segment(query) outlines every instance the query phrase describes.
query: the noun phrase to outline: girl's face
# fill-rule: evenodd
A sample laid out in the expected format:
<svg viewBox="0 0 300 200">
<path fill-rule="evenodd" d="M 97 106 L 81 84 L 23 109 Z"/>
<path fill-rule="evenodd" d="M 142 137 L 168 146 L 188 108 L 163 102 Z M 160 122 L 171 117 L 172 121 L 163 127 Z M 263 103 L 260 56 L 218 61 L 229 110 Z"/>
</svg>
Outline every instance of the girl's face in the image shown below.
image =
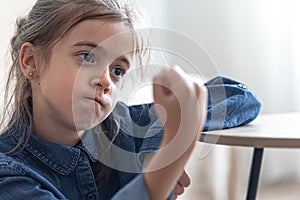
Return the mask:
<svg viewBox="0 0 300 200">
<path fill-rule="evenodd" d="M 66 35 L 53 47 L 49 61 L 40 71 L 40 85 L 38 91 L 33 87 L 34 102 L 35 100 L 34 114 L 49 121 L 49 126 L 59 126 L 79 131 L 87 130 L 98 124 L 108 116 L 116 104 L 116 93 L 123 76 L 130 67 L 131 60 L 130 53 L 132 46 L 132 40 L 129 25 L 123 21 L 96 19 L 91 19 L 84 21 L 73 27 L 71 31 Z"/>
</svg>

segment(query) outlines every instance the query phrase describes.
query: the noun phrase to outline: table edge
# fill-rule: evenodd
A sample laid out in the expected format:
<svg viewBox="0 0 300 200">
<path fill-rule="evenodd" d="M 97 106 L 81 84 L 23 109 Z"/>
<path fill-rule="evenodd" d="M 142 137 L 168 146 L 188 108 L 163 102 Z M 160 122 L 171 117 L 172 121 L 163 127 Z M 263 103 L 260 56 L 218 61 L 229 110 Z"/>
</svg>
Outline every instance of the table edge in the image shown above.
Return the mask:
<svg viewBox="0 0 300 200">
<path fill-rule="evenodd" d="M 211 134 L 204 132 L 202 132 L 200 137 L 199 142 L 213 144 L 232 146 L 242 146 L 260 148 L 268 147 L 279 148 L 300 148 L 300 138 L 294 138 L 296 139 L 288 138 L 290 139 L 284 138 L 274 138 L 260 137 L 259 139 L 252 137 L 244 137 L 242 138 L 229 135 L 217 135 Z"/>
</svg>

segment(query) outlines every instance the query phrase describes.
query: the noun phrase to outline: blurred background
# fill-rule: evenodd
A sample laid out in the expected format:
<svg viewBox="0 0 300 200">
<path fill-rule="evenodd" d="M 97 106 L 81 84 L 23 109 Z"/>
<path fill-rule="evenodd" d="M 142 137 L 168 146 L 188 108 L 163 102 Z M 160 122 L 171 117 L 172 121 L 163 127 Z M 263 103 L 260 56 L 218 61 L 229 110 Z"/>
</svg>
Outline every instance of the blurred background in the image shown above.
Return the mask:
<svg viewBox="0 0 300 200">
<path fill-rule="evenodd" d="M 150 16 L 152 23 L 155 27 L 175 31 L 189 38 L 203 47 L 214 62 L 220 75 L 231 77 L 244 83 L 263 101 L 262 113 L 296 112 L 300 110 L 300 92 L 299 87 L 300 78 L 300 1 L 296 0 L 187 0 L 136 0 L 135 3 L 142 7 Z M 246 190 L 252 152 L 250 148 L 234 148 L 222 146 L 216 146 L 210 154 L 204 158 L 199 157 L 200 148 L 205 144 L 199 144 L 187 167 L 188 172 L 192 179 L 192 185 L 180 199 L 210 199 L 223 200 L 244 199 Z M 300 194 L 298 190 L 300 186 L 300 151 L 296 149 L 267 149 L 264 158 L 259 188 L 258 199 L 298 199 Z M 0 79 L 2 85 L 5 72 L 9 63 L 7 56 L 9 40 L 13 32 L 15 19 L 29 10 L 34 0 L 12 0 L 0 2 L 0 24 L 1 28 L 0 35 Z M 198 57 L 191 48 L 191 59 Z M 183 46 L 178 40 L 176 45 Z"/>
</svg>

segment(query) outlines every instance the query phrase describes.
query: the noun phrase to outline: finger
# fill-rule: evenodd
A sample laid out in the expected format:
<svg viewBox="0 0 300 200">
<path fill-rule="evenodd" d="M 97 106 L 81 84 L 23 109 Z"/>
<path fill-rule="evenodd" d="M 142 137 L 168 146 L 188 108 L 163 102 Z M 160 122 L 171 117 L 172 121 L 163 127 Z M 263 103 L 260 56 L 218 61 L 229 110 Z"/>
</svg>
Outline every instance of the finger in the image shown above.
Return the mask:
<svg viewBox="0 0 300 200">
<path fill-rule="evenodd" d="M 200 108 L 199 113 L 202 113 L 202 119 L 205 119 L 206 117 L 207 106 L 208 98 L 208 92 L 206 88 L 207 87 L 201 86 L 199 86 L 199 93 L 200 91 L 198 99 L 199 100 Z"/>
<path fill-rule="evenodd" d="M 175 187 L 174 193 L 175 195 L 179 195 L 183 194 L 185 189 L 183 188 L 185 187 L 181 186 L 178 182 Z"/>
<path fill-rule="evenodd" d="M 204 86 L 199 86 L 198 84 L 200 91 L 200 100 L 206 103 L 207 103 L 208 97 L 208 92 L 206 87 Z"/>
<path fill-rule="evenodd" d="M 167 96 L 171 94 L 171 90 L 169 88 L 169 84 L 168 79 L 165 78 L 167 73 L 168 73 L 169 69 L 170 68 L 165 68 L 158 74 L 153 78 L 153 93 L 157 95 L 154 96 L 157 96 L 162 97 Z"/>
<path fill-rule="evenodd" d="M 186 187 L 188 187 L 189 186 L 191 182 L 190 178 L 187 174 L 185 170 L 184 171 L 182 175 L 178 181 L 179 182 L 181 186 Z"/>
<path fill-rule="evenodd" d="M 164 90 L 169 92 L 170 95 L 172 93 L 176 95 L 176 91 L 186 91 L 188 87 L 189 88 L 193 88 L 190 86 L 192 86 L 190 81 L 186 81 L 189 80 L 189 79 L 182 69 L 179 66 L 175 65 L 174 66 L 165 68 L 158 74 L 156 76 L 157 79 L 154 79 L 155 82 L 153 83 L 157 83 L 160 85 L 165 87 Z"/>
<path fill-rule="evenodd" d="M 197 99 L 198 98 L 199 98 L 201 92 L 199 91 L 201 90 L 199 84 L 195 82 L 194 83 L 194 87 Z"/>
</svg>

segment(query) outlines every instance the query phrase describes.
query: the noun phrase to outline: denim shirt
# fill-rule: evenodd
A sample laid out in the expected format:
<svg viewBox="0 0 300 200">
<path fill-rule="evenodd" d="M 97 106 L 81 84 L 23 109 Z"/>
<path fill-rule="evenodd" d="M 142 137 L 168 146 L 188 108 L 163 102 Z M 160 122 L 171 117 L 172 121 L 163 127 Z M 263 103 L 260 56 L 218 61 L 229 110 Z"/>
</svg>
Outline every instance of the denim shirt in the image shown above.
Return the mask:
<svg viewBox="0 0 300 200">
<path fill-rule="evenodd" d="M 23 149 L 12 155 L 4 154 L 14 148 L 20 139 L 19 126 L 26 129 L 28 125 L 21 122 L 15 124 L 0 136 L 0 199 L 112 199 L 148 200 L 149 196 L 142 171 L 141 154 L 157 151 L 163 135 L 163 130 L 153 108 L 153 104 L 129 106 L 119 102 L 113 112 L 118 119 L 121 126 L 112 146 L 114 150 L 103 156 L 112 159 L 102 159 L 102 155 L 98 155 L 99 147 L 93 130 L 87 131 L 81 141 L 74 147 L 57 144 L 42 140 L 32 133 L 28 142 Z M 217 129 L 229 128 L 246 124 L 252 121 L 258 115 L 261 108 L 261 101 L 245 85 L 233 80 L 222 77 L 217 77 L 205 84 L 209 94 L 207 117 L 204 127 L 205 131 Z M 111 166 L 111 170 L 105 180 L 100 183 L 96 181 L 93 168 L 98 159 L 105 164 Z M 172 193 L 168 199 L 173 199 Z"/>
<path fill-rule="evenodd" d="M 142 171 L 142 165 L 139 156 L 143 153 L 156 151 L 162 138 L 162 127 L 157 119 L 156 115 L 149 113 L 151 104 L 131 107 L 130 110 L 124 103 L 118 103 L 114 111 L 121 115 L 119 120 L 121 124 L 126 123 L 126 126 L 121 125 L 120 131 L 114 141 L 114 145 L 131 154 L 125 157 L 121 155 L 123 151 L 117 151 L 110 154 L 116 162 L 105 181 L 100 184 L 96 182 L 92 167 L 99 158 L 96 153 L 98 148 L 94 149 L 97 145 L 96 138 L 92 130 L 87 131 L 81 141 L 74 147 L 57 144 L 46 141 L 39 138 L 32 132 L 30 138 L 24 149 L 12 156 L 2 154 L 14 148 L 20 138 L 20 134 L 17 126 L 26 127 L 28 125 L 20 123 L 12 127 L 0 136 L 0 156 L 0 199 L 97 199 L 128 199 L 132 200 L 149 199 Z M 146 134 L 151 133 L 151 139 L 145 135 L 136 137 L 124 133 L 129 131 L 136 132 L 141 132 L 138 127 L 147 129 Z M 131 119 L 131 115 L 138 116 L 145 116 L 135 122 Z"/>
</svg>

